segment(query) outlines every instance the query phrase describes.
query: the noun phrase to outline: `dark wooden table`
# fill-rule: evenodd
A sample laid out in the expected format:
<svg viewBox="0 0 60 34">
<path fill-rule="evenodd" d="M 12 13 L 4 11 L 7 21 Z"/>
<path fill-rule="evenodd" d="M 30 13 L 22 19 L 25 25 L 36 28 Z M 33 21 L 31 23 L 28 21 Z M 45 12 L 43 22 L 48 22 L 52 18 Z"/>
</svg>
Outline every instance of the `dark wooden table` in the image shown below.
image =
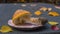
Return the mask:
<svg viewBox="0 0 60 34">
<path fill-rule="evenodd" d="M 33 16 L 35 15 L 33 13 L 37 10 L 42 6 L 49 7 L 51 7 L 53 11 L 58 11 L 56 12 L 60 13 L 60 10 L 55 8 L 54 5 L 41 3 L 34 3 L 38 5 L 34 7 L 29 6 L 32 4 L 35 4 L 33 3 L 26 3 L 27 6 L 25 7 L 20 6 L 23 4 L 21 3 L 17 3 L 19 4 L 0 4 L 0 26 L 4 25 L 8 25 L 8 20 L 12 18 L 13 13 L 18 9 L 22 9 L 27 10 L 31 12 L 32 12 Z M 11 32 L 5 34 L 56 34 L 60 33 L 60 29 L 59 31 L 54 31 L 50 29 L 50 25 L 48 24 L 46 24 L 46 27 L 48 28 L 41 30 L 36 31 L 30 32 L 32 31 L 28 32 L 20 31 L 13 29 L 15 31 Z M 58 28 L 59 26 L 60 28 L 60 16 L 58 17 L 53 17 L 46 15 L 49 13 L 47 12 L 42 12 L 44 13 L 40 16 L 45 17 L 49 20 L 47 21 L 55 21 L 59 22 Z M 0 34 L 2 34 L 1 31 Z"/>
</svg>

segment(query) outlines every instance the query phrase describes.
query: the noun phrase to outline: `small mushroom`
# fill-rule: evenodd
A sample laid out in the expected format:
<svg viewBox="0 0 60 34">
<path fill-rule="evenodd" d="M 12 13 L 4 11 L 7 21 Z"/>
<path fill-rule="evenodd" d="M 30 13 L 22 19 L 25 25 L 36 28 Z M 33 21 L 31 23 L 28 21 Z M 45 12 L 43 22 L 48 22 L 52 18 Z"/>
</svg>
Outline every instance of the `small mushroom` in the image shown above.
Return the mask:
<svg viewBox="0 0 60 34">
<path fill-rule="evenodd" d="M 48 21 L 48 20 L 42 17 L 37 18 L 33 17 L 35 18 L 31 18 L 30 21 L 31 24 L 39 25 L 43 25 L 47 23 Z"/>
<path fill-rule="evenodd" d="M 48 11 L 51 11 L 53 9 L 51 8 L 47 8 Z"/>
<path fill-rule="evenodd" d="M 47 8 L 45 7 L 41 7 L 40 10 L 45 11 L 47 11 Z"/>
<path fill-rule="evenodd" d="M 39 17 L 39 22 L 40 20 L 42 25 L 43 25 L 47 23 L 49 21 L 47 19 L 43 17 Z"/>
</svg>

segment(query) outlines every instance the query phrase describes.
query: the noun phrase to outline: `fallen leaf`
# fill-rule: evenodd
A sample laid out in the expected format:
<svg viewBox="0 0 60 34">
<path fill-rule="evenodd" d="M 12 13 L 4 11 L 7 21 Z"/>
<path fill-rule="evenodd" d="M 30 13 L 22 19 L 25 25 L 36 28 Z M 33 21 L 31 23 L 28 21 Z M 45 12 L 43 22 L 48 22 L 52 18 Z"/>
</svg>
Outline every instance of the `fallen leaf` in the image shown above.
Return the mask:
<svg viewBox="0 0 60 34">
<path fill-rule="evenodd" d="M 0 32 L 5 33 L 13 31 L 11 27 L 4 25 L 3 25 L 0 30 Z"/>
<path fill-rule="evenodd" d="M 59 22 L 55 22 L 51 21 L 52 22 L 47 22 L 51 25 L 57 25 L 58 23 Z"/>
<path fill-rule="evenodd" d="M 38 10 L 39 11 L 34 12 L 34 14 L 38 16 L 42 14 L 42 12 Z"/>
<path fill-rule="evenodd" d="M 57 12 L 51 11 L 53 12 L 49 12 L 48 15 L 51 16 L 59 16 L 59 13 Z"/>
</svg>

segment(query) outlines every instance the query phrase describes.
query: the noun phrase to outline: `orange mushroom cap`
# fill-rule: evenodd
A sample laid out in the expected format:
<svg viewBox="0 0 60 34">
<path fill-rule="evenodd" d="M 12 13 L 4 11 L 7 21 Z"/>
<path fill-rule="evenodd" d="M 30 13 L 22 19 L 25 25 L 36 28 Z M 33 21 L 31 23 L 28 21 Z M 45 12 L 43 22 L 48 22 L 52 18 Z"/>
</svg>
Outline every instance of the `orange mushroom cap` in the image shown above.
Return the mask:
<svg viewBox="0 0 60 34">
<path fill-rule="evenodd" d="M 17 9 L 12 18 L 12 20 L 14 20 L 27 14 L 30 15 L 32 14 L 28 11 L 26 10 L 19 9 L 18 11 Z"/>
</svg>

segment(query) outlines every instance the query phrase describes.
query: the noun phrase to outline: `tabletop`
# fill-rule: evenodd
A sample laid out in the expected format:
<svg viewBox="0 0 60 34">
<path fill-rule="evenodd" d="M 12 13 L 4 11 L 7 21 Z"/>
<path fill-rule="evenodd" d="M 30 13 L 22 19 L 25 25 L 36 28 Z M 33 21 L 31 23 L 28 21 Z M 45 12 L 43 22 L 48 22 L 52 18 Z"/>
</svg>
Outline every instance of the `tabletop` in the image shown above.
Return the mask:
<svg viewBox="0 0 60 34">
<path fill-rule="evenodd" d="M 27 10 L 31 12 L 32 12 L 33 16 L 34 16 L 33 12 L 34 14 L 34 11 L 38 10 L 41 6 L 44 6 L 48 8 L 49 7 L 51 7 L 53 11 L 56 11 L 60 13 L 60 10 L 55 8 L 54 5 L 50 4 L 40 3 L 16 3 L 18 4 L 14 3 L 13 4 L 9 3 L 11 4 L 0 4 L 0 26 L 4 25 L 8 25 L 8 20 L 12 18 L 12 16 L 17 9 L 22 9 Z M 52 33 L 56 34 L 60 33 L 60 30 L 56 31 L 54 31 L 50 29 L 50 25 L 46 24 L 48 25 L 46 29 L 35 31 L 31 31 L 27 32 L 23 31 L 20 31 L 13 29 L 15 31 L 7 33 L 5 34 L 54 34 Z M 55 21 L 60 22 L 60 15 L 59 17 L 52 17 L 47 15 L 48 12 L 42 12 L 44 13 L 40 16 L 45 17 L 49 20 L 47 21 Z M 37 5 L 33 7 L 32 5 L 31 7 L 31 4 L 35 4 Z M 24 7 L 20 5 L 25 4 L 27 5 Z M 59 23 L 58 27 L 60 27 L 60 23 Z M 2 34 L 1 31 L 0 34 Z"/>
</svg>

